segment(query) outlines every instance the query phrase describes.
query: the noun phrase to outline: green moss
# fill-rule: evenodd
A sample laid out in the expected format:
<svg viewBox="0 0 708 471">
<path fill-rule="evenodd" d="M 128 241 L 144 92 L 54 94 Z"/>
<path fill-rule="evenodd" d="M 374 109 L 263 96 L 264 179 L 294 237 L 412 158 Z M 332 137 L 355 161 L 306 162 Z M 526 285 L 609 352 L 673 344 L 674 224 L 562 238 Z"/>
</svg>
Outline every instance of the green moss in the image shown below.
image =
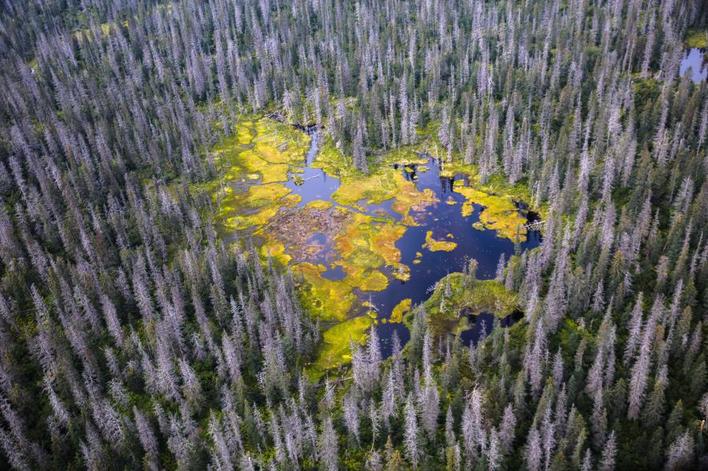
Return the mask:
<svg viewBox="0 0 708 471">
<path fill-rule="evenodd" d="M 708 48 L 708 31 L 700 30 L 693 30 L 689 30 L 685 39 L 685 43 L 688 48 L 699 48 L 703 49 Z"/>
<path fill-rule="evenodd" d="M 356 298 L 351 285 L 342 281 L 333 281 L 320 276 L 327 269 L 323 266 L 306 263 L 300 263 L 292 267 L 293 272 L 302 277 L 299 289 L 300 297 L 304 308 L 312 315 L 325 320 L 345 320 Z"/>
<path fill-rule="evenodd" d="M 351 206 L 362 209 L 359 203 L 363 201 L 367 204 L 380 204 L 388 200 L 393 200 L 392 209 L 402 215 L 406 224 L 411 225 L 415 224 L 410 215 L 410 210 L 421 210 L 437 201 L 435 194 L 430 190 L 419 191 L 413 182 L 405 179 L 398 170 L 388 167 L 384 167 L 368 175 L 360 174 L 355 174 L 342 177 L 342 184 L 333 195 L 333 199 L 342 205 Z"/>
<path fill-rule="evenodd" d="M 453 250 L 457 247 L 457 243 L 451 241 L 443 240 L 435 240 L 432 234 L 432 230 L 426 231 L 426 241 L 424 247 L 432 252 L 441 251 L 446 251 L 448 252 Z"/>
<path fill-rule="evenodd" d="M 388 279 L 378 269 L 385 265 L 401 270 L 400 251 L 395 245 L 396 241 L 402 236 L 406 228 L 399 224 L 381 221 L 364 214 L 352 212 L 352 220 L 339 236 L 335 238 L 334 244 L 341 258 L 334 264 L 341 266 L 347 275 L 343 281 L 364 291 L 375 291 L 385 289 L 388 284 Z"/>
<path fill-rule="evenodd" d="M 318 378 L 327 370 L 347 364 L 351 361 L 351 350 L 350 346 L 352 342 L 362 344 L 365 342 L 368 329 L 370 328 L 374 321 L 369 315 L 363 315 L 340 323 L 324 331 L 323 336 L 323 341 L 316 360 L 308 369 L 308 373 L 313 377 Z"/>
<path fill-rule="evenodd" d="M 409 297 L 399 302 L 393 309 L 390 317 L 388 322 L 395 323 L 401 323 L 404 316 L 411 310 L 412 301 Z"/>
<path fill-rule="evenodd" d="M 461 273 L 452 273 L 438 282 L 432 295 L 424 304 L 430 327 L 438 335 L 457 331 L 460 323 L 460 314 L 464 311 L 469 314 L 477 315 L 482 312 L 489 312 L 500 318 L 506 317 L 518 309 L 518 298 L 516 294 L 506 289 L 503 284 L 493 280 L 480 280 L 472 279 Z"/>
<path fill-rule="evenodd" d="M 353 168 L 351 160 L 346 156 L 337 148 L 329 137 L 326 137 L 321 144 L 319 151 L 312 165 L 312 167 L 321 169 L 329 175 L 341 178 L 342 176 L 351 175 L 356 175 L 358 172 Z"/>
<path fill-rule="evenodd" d="M 463 216 L 469 216 L 473 210 L 473 204 L 478 204 L 484 207 L 479 220 L 481 226 L 486 229 L 495 230 L 498 236 L 510 239 L 516 242 L 525 242 L 527 231 L 525 227 L 526 219 L 517 208 L 512 197 L 508 195 L 501 196 L 485 192 L 473 187 L 462 186 L 463 181 L 457 180 L 454 186 L 454 191 L 463 195 L 466 199 L 461 210 Z"/>
</svg>

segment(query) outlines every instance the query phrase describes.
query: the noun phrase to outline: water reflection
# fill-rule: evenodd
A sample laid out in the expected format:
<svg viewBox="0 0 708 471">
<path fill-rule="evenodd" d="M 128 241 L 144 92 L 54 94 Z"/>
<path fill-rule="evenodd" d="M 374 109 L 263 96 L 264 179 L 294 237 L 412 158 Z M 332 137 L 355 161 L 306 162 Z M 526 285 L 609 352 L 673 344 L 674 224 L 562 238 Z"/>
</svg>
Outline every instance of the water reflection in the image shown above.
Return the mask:
<svg viewBox="0 0 708 471">
<path fill-rule="evenodd" d="M 708 64 L 704 55 L 705 50 L 697 48 L 691 48 L 686 51 L 686 54 L 680 62 L 679 71 L 679 75 L 683 78 L 686 74 L 693 82 L 698 83 L 705 81 L 708 76 Z"/>
</svg>

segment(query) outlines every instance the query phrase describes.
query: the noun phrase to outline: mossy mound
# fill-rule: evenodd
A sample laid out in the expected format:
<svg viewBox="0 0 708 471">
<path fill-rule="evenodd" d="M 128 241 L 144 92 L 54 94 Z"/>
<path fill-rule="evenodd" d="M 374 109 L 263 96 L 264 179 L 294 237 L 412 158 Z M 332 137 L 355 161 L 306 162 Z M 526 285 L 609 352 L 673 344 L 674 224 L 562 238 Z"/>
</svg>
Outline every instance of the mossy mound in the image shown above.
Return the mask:
<svg viewBox="0 0 708 471">
<path fill-rule="evenodd" d="M 405 165 L 423 165 L 428 163 L 428 157 L 422 155 L 418 147 L 419 146 L 406 146 L 389 151 L 383 155 L 380 160 L 380 164 L 389 166 L 394 164 Z"/>
<path fill-rule="evenodd" d="M 432 252 L 442 251 L 446 251 L 448 252 L 453 250 L 457 247 L 457 243 L 451 241 L 445 240 L 437 240 L 433 238 L 433 231 L 429 229 L 426 233 L 425 243 L 423 246 Z"/>
<path fill-rule="evenodd" d="M 325 138 L 321 145 L 318 153 L 312 165 L 312 167 L 321 169 L 329 175 L 341 178 L 348 175 L 356 175 L 358 172 L 353 168 L 351 159 L 344 155 L 334 144 L 330 138 Z"/>
<path fill-rule="evenodd" d="M 400 301 L 393 309 L 389 321 L 391 323 L 401 323 L 405 315 L 409 313 L 411 309 L 412 301 L 409 297 Z"/>
<path fill-rule="evenodd" d="M 466 200 L 463 204 L 461 210 L 464 217 L 472 214 L 474 204 L 478 204 L 484 207 L 480 215 L 479 224 L 485 229 L 495 230 L 499 237 L 507 238 L 515 242 L 522 242 L 526 240 L 527 231 L 525 227 L 526 219 L 519 211 L 513 199 L 508 195 L 500 196 L 484 192 L 472 187 L 464 186 L 462 180 L 457 180 L 454 185 L 454 191 L 463 195 Z"/>
<path fill-rule="evenodd" d="M 411 272 L 409 266 L 402 263 L 397 263 L 394 267 L 392 271 L 392 276 L 396 279 L 403 282 L 409 281 L 411 277 Z"/>
<path fill-rule="evenodd" d="M 286 252 L 284 244 L 270 237 L 269 237 L 259 249 L 261 256 L 265 259 L 269 258 L 278 262 L 282 266 L 287 266 L 293 258 Z"/>
<path fill-rule="evenodd" d="M 473 279 L 461 273 L 451 273 L 437 283 L 433 293 L 424 304 L 430 327 L 436 335 L 458 332 L 461 321 L 466 320 L 460 316 L 462 311 L 471 314 L 476 315 L 482 312 L 489 312 L 500 318 L 504 318 L 511 314 L 518 309 L 518 296 L 513 292 L 506 289 L 503 284 L 493 280 L 481 280 Z"/>
</svg>

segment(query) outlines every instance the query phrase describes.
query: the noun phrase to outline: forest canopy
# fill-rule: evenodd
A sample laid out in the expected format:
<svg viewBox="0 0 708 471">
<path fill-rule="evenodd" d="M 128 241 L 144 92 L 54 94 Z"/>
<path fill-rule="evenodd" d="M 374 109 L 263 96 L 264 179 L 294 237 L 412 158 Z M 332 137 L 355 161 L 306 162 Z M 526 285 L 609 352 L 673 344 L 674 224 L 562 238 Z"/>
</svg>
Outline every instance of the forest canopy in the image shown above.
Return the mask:
<svg viewBox="0 0 708 471">
<path fill-rule="evenodd" d="M 705 0 L 288 0 L 6 0 L 0 3 L 0 463 L 2 469 L 471 469 L 707 469 L 708 407 L 708 67 L 708 6 Z M 306 229 L 330 239 L 337 258 L 327 268 L 295 235 Z M 404 296 L 381 313 L 369 298 L 405 283 L 422 302 Z M 301 196 L 314 174 L 337 180 L 329 201 Z M 481 240 L 503 247 L 497 260 L 484 259 L 486 245 L 452 269 L 445 262 Z M 464 219 L 464 230 L 427 228 L 421 216 Z M 432 286 L 416 285 L 419 266 L 441 273 Z M 415 230 L 420 239 L 410 255 L 400 247 Z M 421 186 L 431 174 L 445 196 Z"/>
</svg>

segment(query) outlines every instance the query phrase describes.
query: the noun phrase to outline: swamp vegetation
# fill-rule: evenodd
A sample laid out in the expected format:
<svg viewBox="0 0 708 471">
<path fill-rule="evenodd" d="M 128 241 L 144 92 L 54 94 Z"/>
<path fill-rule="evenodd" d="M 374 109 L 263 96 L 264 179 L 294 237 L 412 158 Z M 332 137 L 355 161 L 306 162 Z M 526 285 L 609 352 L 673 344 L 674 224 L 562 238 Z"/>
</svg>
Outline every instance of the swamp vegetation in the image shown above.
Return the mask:
<svg viewBox="0 0 708 471">
<path fill-rule="evenodd" d="M 213 148 L 214 160 L 222 177 L 210 184 L 222 231 L 240 240 L 255 241 L 265 264 L 276 263 L 294 273 L 302 306 L 324 326 L 323 345 L 310 372 L 319 376 L 328 368 L 340 366 L 351 361 L 350 343 L 364 344 L 369 327 L 380 323 L 401 324 L 404 313 L 410 312 L 412 297 L 420 303 L 439 279 L 427 275 L 425 281 L 416 279 L 421 272 L 441 274 L 440 265 L 449 271 L 461 270 L 473 254 L 458 248 L 455 238 L 463 236 L 487 252 L 481 276 L 488 277 L 500 255 L 510 256 L 509 245 L 496 240 L 503 237 L 516 244 L 517 252 L 535 245 L 539 235 L 533 233 L 534 243 L 527 244 L 527 205 L 514 197 L 529 190 L 500 185 L 494 188 L 473 185 L 480 180 L 474 165 L 448 165 L 423 149 L 431 149 L 436 141 L 422 132 L 417 145 L 382 154 L 363 172 L 327 138 L 322 139 L 314 124 L 309 134 L 291 124 L 268 117 L 247 116 L 238 120 L 233 136 Z M 455 298 L 470 298 L 469 303 L 452 300 L 442 311 L 428 311 L 433 332 L 443 336 L 456 330 L 452 327 L 462 316 L 462 309 L 474 305 L 473 313 L 489 312 L 505 317 L 520 306 L 506 290 L 487 289 L 491 280 L 464 294 L 455 289 Z M 411 229 L 425 226 L 425 241 L 419 245 L 404 238 Z M 477 231 L 493 230 L 496 237 L 474 237 Z M 386 346 L 394 330 L 390 328 L 379 336 Z M 445 258 L 425 256 L 439 251 L 456 253 Z M 409 259 L 413 251 L 417 265 L 414 270 L 401 259 Z M 403 340 L 409 337 L 402 326 L 394 329 Z M 430 301 L 440 302 L 437 289 Z"/>
</svg>

